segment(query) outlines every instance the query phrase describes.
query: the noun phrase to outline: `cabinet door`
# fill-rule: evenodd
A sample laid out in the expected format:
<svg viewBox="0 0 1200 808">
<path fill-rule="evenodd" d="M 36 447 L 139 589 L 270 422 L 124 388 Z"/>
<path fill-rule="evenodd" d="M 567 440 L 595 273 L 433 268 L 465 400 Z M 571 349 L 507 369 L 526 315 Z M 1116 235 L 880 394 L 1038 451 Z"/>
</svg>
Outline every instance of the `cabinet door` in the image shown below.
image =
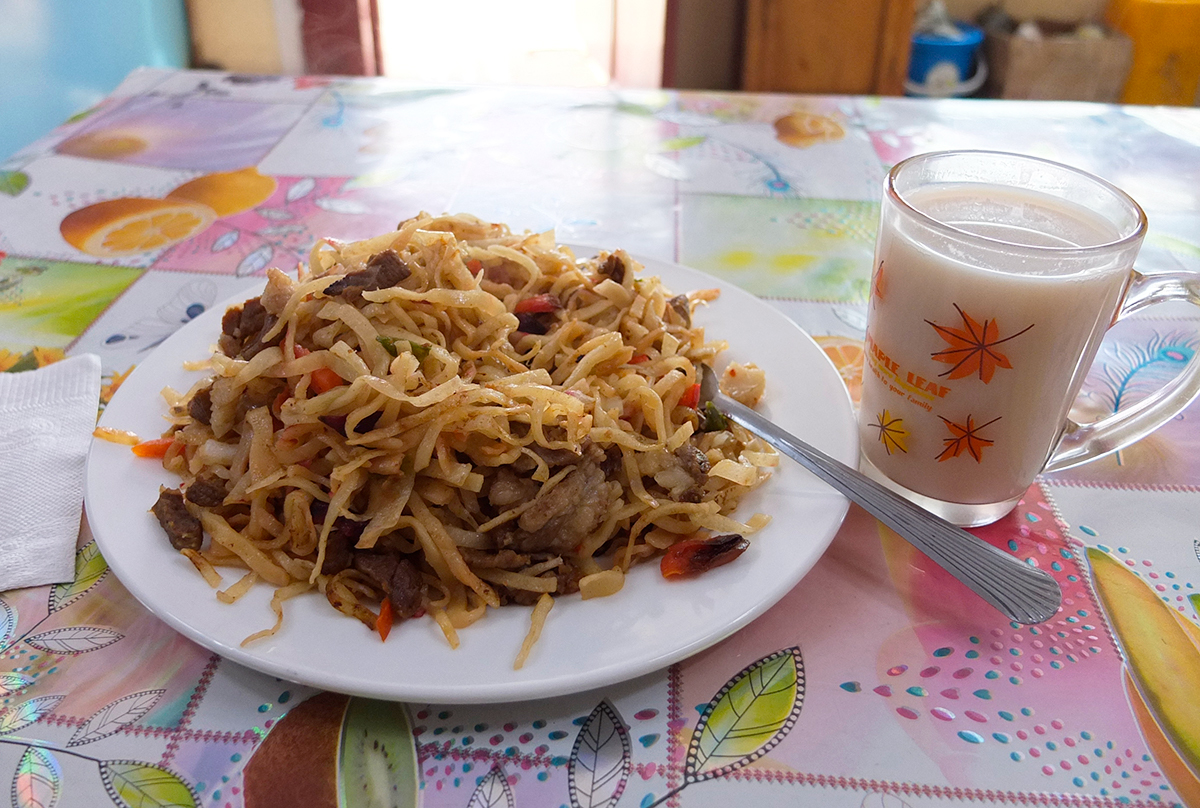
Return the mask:
<svg viewBox="0 0 1200 808">
<path fill-rule="evenodd" d="M 916 0 L 748 0 L 746 8 L 746 32 L 742 83 L 745 90 L 806 93 L 901 94 L 907 70 Z"/>
</svg>

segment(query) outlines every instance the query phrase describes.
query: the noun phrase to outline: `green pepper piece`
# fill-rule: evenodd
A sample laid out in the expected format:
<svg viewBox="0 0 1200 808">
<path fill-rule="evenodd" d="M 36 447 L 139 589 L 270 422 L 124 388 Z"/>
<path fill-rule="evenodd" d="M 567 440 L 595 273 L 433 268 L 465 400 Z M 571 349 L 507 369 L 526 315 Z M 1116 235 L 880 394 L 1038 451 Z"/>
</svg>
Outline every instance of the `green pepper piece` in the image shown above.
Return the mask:
<svg viewBox="0 0 1200 808">
<path fill-rule="evenodd" d="M 398 350 L 396 346 L 396 339 L 389 337 L 380 335 L 375 338 L 387 352 L 387 353 L 393 357 L 398 357 Z"/>
<path fill-rule="evenodd" d="M 711 400 L 705 403 L 703 412 L 704 418 L 700 428 L 702 432 L 707 432 L 722 431 L 728 429 L 728 421 L 726 417 Z"/>
</svg>

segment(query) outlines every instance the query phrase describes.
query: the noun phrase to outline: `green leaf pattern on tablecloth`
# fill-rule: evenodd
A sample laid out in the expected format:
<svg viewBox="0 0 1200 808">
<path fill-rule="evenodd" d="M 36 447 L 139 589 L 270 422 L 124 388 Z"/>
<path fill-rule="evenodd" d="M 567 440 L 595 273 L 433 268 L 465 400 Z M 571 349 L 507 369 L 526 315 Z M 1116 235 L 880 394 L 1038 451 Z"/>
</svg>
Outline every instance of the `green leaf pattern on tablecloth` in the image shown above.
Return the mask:
<svg viewBox="0 0 1200 808">
<path fill-rule="evenodd" d="M 190 787 L 180 778 L 169 770 L 143 762 L 126 760 L 112 760 L 99 762 L 101 778 L 110 797 L 117 805 L 127 808 L 195 808 L 198 800 Z"/>
<path fill-rule="evenodd" d="M 75 561 L 75 576 L 71 583 L 57 585 L 52 588 L 49 599 L 50 612 L 58 611 L 84 595 L 107 575 L 109 568 L 94 539 L 76 552 Z"/>
<path fill-rule="evenodd" d="M 12 784 L 11 795 L 14 808 L 54 808 L 61 796 L 63 784 L 61 767 L 52 753 L 39 747 L 31 746 L 25 750 L 18 763 Z"/>
<path fill-rule="evenodd" d="M 793 647 L 778 651 L 761 659 L 744 669 L 729 681 L 703 711 L 689 746 L 685 769 L 685 782 L 698 782 L 727 774 L 756 760 L 780 742 L 792 728 L 802 708 L 804 693 L 803 663 L 799 648 Z"/>
</svg>

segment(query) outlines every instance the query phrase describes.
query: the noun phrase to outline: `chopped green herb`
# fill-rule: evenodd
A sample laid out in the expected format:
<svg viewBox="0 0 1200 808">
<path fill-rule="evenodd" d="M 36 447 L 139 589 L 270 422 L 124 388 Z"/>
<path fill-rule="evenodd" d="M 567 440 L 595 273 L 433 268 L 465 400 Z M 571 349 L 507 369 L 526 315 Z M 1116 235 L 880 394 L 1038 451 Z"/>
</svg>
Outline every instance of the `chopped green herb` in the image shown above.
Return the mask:
<svg viewBox="0 0 1200 808">
<path fill-rule="evenodd" d="M 429 354 L 431 350 L 431 346 L 411 341 L 410 339 L 409 343 L 411 352 L 419 361 L 423 361 Z"/>
<path fill-rule="evenodd" d="M 396 346 L 396 340 L 393 338 L 380 335 L 375 338 L 387 352 L 387 353 L 393 357 L 398 357 L 398 350 Z"/>
<path fill-rule="evenodd" d="M 714 402 L 708 401 L 705 405 L 703 411 L 704 418 L 700 428 L 702 432 L 708 432 L 721 431 L 728 428 L 728 422 L 726 417 L 717 407 Z"/>
</svg>

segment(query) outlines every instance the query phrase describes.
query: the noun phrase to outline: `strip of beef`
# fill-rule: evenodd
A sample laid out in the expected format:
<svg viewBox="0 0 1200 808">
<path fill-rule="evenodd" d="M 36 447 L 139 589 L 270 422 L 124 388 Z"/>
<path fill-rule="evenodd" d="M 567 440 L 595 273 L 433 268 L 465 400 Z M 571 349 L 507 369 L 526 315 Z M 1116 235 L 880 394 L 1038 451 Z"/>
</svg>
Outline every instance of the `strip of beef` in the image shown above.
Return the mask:
<svg viewBox="0 0 1200 808">
<path fill-rule="evenodd" d="M 503 510 L 531 499 L 537 494 L 539 485 L 530 479 L 519 477 L 507 467 L 500 467 L 492 477 L 487 493 L 488 501 L 497 509 Z"/>
<path fill-rule="evenodd" d="M 187 486 L 185 493 L 185 497 L 187 501 L 202 507 L 216 507 L 222 504 L 227 494 L 226 483 L 223 479 L 213 474 L 206 472 L 197 477 L 192 483 Z"/>
<path fill-rule="evenodd" d="M 594 451 L 585 455 L 579 465 L 521 515 L 517 524 L 518 529 L 501 535 L 499 545 L 525 553 L 541 552 L 568 553 L 603 523 L 611 502 L 611 495 L 605 474 L 593 454 L 603 459 L 605 454 L 595 446 Z"/>
<path fill-rule="evenodd" d="M 547 334 L 554 322 L 554 314 L 525 312 L 517 315 L 518 321 L 518 331 L 530 334 L 541 335 Z"/>
<path fill-rule="evenodd" d="M 263 337 L 274 325 L 277 319 L 274 315 L 269 313 L 258 298 L 252 298 L 239 307 L 230 307 L 222 318 L 222 334 L 218 341 L 219 349 L 228 356 L 248 360 L 265 348 L 278 344 L 283 338 L 282 330 L 269 341 L 264 341 Z"/>
<path fill-rule="evenodd" d="M 690 303 L 688 298 L 684 293 L 673 297 L 667 301 L 670 307 L 679 317 L 685 327 L 691 327 L 691 316 Z"/>
<path fill-rule="evenodd" d="M 349 273 L 325 288 L 324 294 L 331 297 L 340 296 L 348 300 L 358 300 L 364 291 L 374 291 L 395 286 L 410 276 L 411 270 L 393 249 L 388 249 L 374 255 L 367 262 L 363 270 Z"/>
<path fill-rule="evenodd" d="M 365 524 L 343 517 L 337 517 L 328 535 L 322 567 L 322 574 L 331 575 L 351 567 L 353 560 L 353 548 L 361 535 Z M 323 526 L 324 512 L 321 516 Z M 314 520 L 318 519 L 314 512 Z"/>
<path fill-rule="evenodd" d="M 206 386 L 197 391 L 188 403 L 188 414 L 197 422 L 207 425 L 211 423 L 212 408 L 211 393 L 211 386 Z"/>
<path fill-rule="evenodd" d="M 412 617 L 420 611 L 423 605 L 425 590 L 425 584 L 415 565 L 408 559 L 392 554 L 365 552 L 355 552 L 353 562 L 354 568 L 362 573 L 383 592 L 391 603 L 396 617 L 404 619 Z"/>
<path fill-rule="evenodd" d="M 622 284 L 624 280 L 626 272 L 626 267 L 624 262 L 620 256 L 616 253 L 612 253 L 607 257 L 605 261 L 599 268 L 600 273 L 608 277 L 618 284 Z"/>
<path fill-rule="evenodd" d="M 704 496 L 702 488 L 707 481 L 711 465 L 706 455 L 699 449 L 691 443 L 684 443 L 673 453 L 681 468 L 686 472 L 694 483 L 680 493 L 676 501 L 687 502 L 700 502 Z"/>
<path fill-rule="evenodd" d="M 202 544 L 203 534 L 201 522 L 187 510 L 183 495 L 178 489 L 160 487 L 160 495 L 151 510 L 166 533 L 173 548 L 177 550 L 188 549 L 199 550 Z"/>
</svg>

